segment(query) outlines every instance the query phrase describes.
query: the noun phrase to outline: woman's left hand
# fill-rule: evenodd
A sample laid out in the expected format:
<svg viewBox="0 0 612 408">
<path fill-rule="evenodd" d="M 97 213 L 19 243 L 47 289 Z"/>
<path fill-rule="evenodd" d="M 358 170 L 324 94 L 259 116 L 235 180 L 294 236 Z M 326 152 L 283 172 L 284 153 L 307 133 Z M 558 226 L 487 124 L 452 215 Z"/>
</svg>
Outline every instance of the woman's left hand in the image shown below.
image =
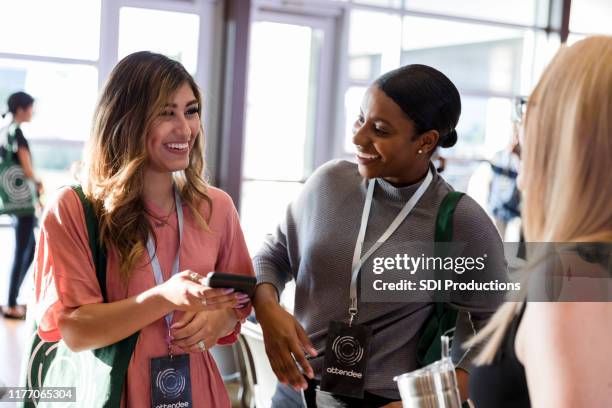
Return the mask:
<svg viewBox="0 0 612 408">
<path fill-rule="evenodd" d="M 185 351 L 194 353 L 202 351 L 198 345 L 200 341 L 204 342 L 207 350 L 216 345 L 218 340 L 232 332 L 238 321 L 233 309 L 221 309 L 219 310 L 203 311 L 198 313 L 190 312 L 185 312 L 181 318 L 171 326 L 171 334 L 173 338 L 172 345 L 179 347 Z"/>
</svg>

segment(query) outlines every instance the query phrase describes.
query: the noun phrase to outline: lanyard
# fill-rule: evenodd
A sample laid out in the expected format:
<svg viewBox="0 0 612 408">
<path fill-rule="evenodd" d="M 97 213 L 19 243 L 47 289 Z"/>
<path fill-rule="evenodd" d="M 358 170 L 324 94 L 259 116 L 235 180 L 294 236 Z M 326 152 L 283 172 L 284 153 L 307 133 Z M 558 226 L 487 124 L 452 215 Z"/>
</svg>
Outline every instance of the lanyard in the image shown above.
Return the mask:
<svg viewBox="0 0 612 408">
<path fill-rule="evenodd" d="M 361 267 L 366 260 L 390 237 L 406 218 L 421 198 L 431 183 L 433 176 L 431 170 L 429 170 L 424 180 L 413 195 L 406 203 L 386 230 L 365 254 L 361 255 L 367 227 L 373 196 L 375 185 L 375 178 L 369 181 L 367 193 L 361 220 L 361 224 L 355 247 L 352 265 L 352 275 L 350 287 L 350 296 L 351 304 L 349 308 L 349 312 L 350 318 L 349 325 L 351 325 L 358 311 L 358 306 L 357 281 Z"/>
<path fill-rule="evenodd" d="M 175 186 L 174 189 L 175 204 L 177 212 L 179 235 L 179 244 L 170 277 L 176 274 L 179 272 L 179 263 L 180 249 L 182 240 L 183 228 L 183 219 L 182 200 Z M 151 234 L 149 234 L 147 242 L 147 249 L 150 259 L 155 279 L 157 286 L 161 285 L 164 281 L 160 264 L 156 252 L 155 243 Z M 164 317 L 168 328 L 168 334 L 169 336 L 170 326 L 172 321 L 173 311 Z M 167 338 L 168 346 L 170 341 Z"/>
</svg>

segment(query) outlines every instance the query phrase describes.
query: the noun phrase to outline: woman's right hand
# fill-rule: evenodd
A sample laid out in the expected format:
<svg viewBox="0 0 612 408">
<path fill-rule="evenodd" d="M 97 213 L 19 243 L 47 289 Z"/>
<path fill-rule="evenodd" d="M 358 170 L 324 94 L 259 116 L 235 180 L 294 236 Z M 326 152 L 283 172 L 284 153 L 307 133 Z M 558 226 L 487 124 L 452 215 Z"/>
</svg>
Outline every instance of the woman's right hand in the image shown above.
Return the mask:
<svg viewBox="0 0 612 408">
<path fill-rule="evenodd" d="M 297 391 L 307 388 L 307 384 L 296 362 L 302 367 L 304 373 L 310 378 L 314 378 L 314 373 L 305 355 L 304 351 L 315 357 L 317 353 L 299 322 L 276 302 L 271 302 L 256 308 L 256 315 L 263 331 L 266 352 L 272 368 L 280 383 L 291 385 Z"/>
<path fill-rule="evenodd" d="M 190 270 L 186 270 L 175 275 L 158 287 L 161 295 L 170 305 L 173 310 L 189 311 L 195 312 L 216 310 L 239 307 L 241 298 L 233 289 L 209 288 L 201 283 L 202 276 L 197 274 Z M 197 275 L 198 279 L 194 279 Z"/>
</svg>

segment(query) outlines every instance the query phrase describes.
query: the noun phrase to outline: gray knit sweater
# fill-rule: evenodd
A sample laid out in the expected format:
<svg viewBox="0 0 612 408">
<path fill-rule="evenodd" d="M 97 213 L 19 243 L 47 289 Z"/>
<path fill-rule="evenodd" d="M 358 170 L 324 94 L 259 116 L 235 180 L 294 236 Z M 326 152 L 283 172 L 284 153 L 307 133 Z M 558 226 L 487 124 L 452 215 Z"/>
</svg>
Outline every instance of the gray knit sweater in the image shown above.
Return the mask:
<svg viewBox="0 0 612 408">
<path fill-rule="evenodd" d="M 328 325 L 331 320 L 347 321 L 352 260 L 367 189 L 367 181 L 360 176 L 356 164 L 347 161 L 337 160 L 322 165 L 307 181 L 300 195 L 288 208 L 286 216 L 273 235 L 269 235 L 254 260 L 258 283 L 272 283 L 281 294 L 287 281 L 295 278 L 296 286 L 294 315 L 303 326 L 320 356 L 311 360 L 316 377 L 320 379 Z M 399 399 L 399 393 L 392 377 L 418 368 L 416 357 L 416 346 L 425 321 L 434 309 L 433 303 L 363 302 L 360 297 L 358 323 L 369 325 L 375 334 L 371 344 L 365 387 L 367 391 L 389 398 Z M 434 240 L 436 215 L 443 197 L 452 189 L 431 166 L 434 176 L 431 184 L 409 216 L 382 247 L 364 265 L 361 271 L 372 270 L 372 258 L 380 256 L 394 257 L 402 242 L 429 242 Z M 490 254 L 503 254 L 502 242 L 496 229 L 482 208 L 468 196 L 464 196 L 459 202 L 455 211 L 453 241 L 468 242 L 481 247 Z M 399 188 L 381 179 L 377 179 L 363 250 L 363 254 L 385 230 L 421 183 Z M 470 362 L 478 350 L 463 351 L 460 345 L 485 324 L 496 307 L 462 303 L 451 305 L 460 311 L 452 351 L 453 362 L 469 371 Z M 506 266 L 504 260 L 494 268 L 505 274 Z"/>
</svg>

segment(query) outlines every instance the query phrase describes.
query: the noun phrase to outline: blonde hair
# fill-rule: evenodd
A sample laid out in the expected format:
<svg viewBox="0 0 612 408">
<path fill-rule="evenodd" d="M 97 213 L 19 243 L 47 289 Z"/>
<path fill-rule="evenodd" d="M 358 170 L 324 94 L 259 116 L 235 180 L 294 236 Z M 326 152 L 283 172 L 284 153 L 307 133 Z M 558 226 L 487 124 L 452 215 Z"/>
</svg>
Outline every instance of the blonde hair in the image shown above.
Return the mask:
<svg viewBox="0 0 612 408">
<path fill-rule="evenodd" d="M 88 171 L 84 189 L 88 199 L 92 202 L 99 219 L 100 239 L 108 248 L 112 247 L 118 251 L 121 277 L 127 282 L 135 265 L 145 252 L 147 238 L 154 230 L 147 219 L 143 195 L 145 167 L 148 157 L 146 146 L 146 137 L 154 121 L 163 110 L 171 95 L 184 84 L 189 85 L 198 103 L 198 112 L 201 118 L 202 102 L 197 85 L 181 64 L 162 55 L 149 52 L 137 52 L 122 59 L 113 70 L 104 88 L 96 109 L 87 162 Z M 208 187 L 203 175 L 205 166 L 203 154 L 204 150 L 203 129 L 200 125 L 187 168 L 173 175 L 183 201 L 188 205 L 200 227 L 207 229 L 207 223 L 200 214 L 200 203 L 205 202 L 210 208 L 209 217 L 212 212 L 212 202 L 208 194 Z"/>
<path fill-rule="evenodd" d="M 610 158 L 612 154 L 612 57 L 612 36 L 594 36 L 578 42 L 570 47 L 563 46 L 546 69 L 529 99 L 526 116 L 522 160 L 523 221 L 525 237 L 528 242 L 579 242 L 612 241 L 612 184 L 610 180 Z M 471 346 L 488 339 L 481 353 L 476 360 L 476 364 L 486 364 L 492 361 L 510 323 L 521 308 L 523 302 L 508 302 L 501 307 L 477 336 L 467 342 L 465 346 Z"/>
</svg>

